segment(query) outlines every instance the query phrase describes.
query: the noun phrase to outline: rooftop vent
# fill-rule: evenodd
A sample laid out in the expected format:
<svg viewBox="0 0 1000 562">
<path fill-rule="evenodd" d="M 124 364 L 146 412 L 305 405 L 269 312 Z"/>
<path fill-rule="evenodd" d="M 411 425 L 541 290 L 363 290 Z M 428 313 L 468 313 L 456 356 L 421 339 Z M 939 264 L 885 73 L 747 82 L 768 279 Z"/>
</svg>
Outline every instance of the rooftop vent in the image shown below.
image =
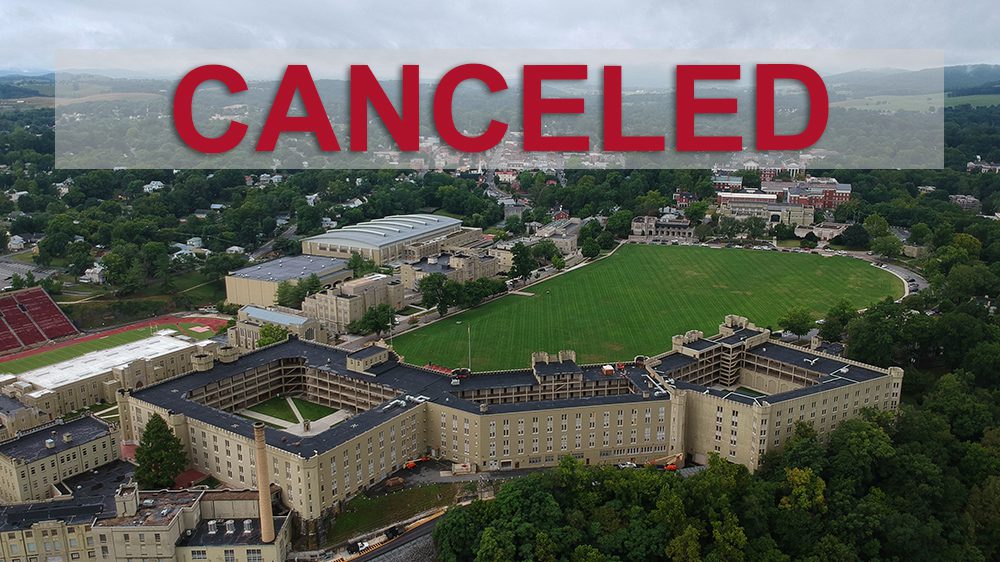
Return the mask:
<svg viewBox="0 0 1000 562">
<path fill-rule="evenodd" d="M 226 535 L 235 533 L 235 522 L 232 520 L 226 520 L 225 523 Z"/>
<path fill-rule="evenodd" d="M 68 432 L 67 432 L 62 435 L 62 439 L 64 443 L 68 443 L 72 442 L 72 434 Z"/>
<path fill-rule="evenodd" d="M 217 533 L 217 521 L 215 520 L 210 520 L 208 523 L 208 534 L 213 535 Z"/>
<path fill-rule="evenodd" d="M 248 534 L 252 533 L 252 519 L 244 519 L 243 522 L 243 528 L 244 526 L 243 532 L 244 534 Z"/>
<path fill-rule="evenodd" d="M 45 440 L 45 444 L 46 448 L 51 449 L 55 448 L 55 440 L 54 440 L 50 438 Z"/>
</svg>

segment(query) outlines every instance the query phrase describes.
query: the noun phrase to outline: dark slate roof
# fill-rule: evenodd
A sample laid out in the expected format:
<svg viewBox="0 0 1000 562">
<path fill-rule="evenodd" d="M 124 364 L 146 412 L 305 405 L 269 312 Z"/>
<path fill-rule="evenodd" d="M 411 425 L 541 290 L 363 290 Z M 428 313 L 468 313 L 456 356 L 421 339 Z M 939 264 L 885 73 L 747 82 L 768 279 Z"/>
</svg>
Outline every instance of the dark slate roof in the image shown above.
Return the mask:
<svg viewBox="0 0 1000 562">
<path fill-rule="evenodd" d="M 696 359 L 680 353 L 673 353 L 661 358 L 661 363 L 655 370 L 668 379 L 670 374 L 670 373 L 680 368 L 697 362 Z"/>
<path fill-rule="evenodd" d="M 99 498 L 88 498 L 90 503 L 84 503 L 72 500 L 41 502 L 0 506 L 0 532 L 31 528 L 32 524 L 43 521 L 58 520 L 70 525 L 89 523 L 106 509 L 104 505 Z"/>
<path fill-rule="evenodd" d="M 259 517 L 251 520 L 251 533 L 244 533 L 244 519 L 233 519 L 235 526 L 235 532 L 226 534 L 225 519 L 217 519 L 217 532 L 209 533 L 209 520 L 204 519 L 196 526 L 191 535 L 183 534 L 176 545 L 180 547 L 223 546 L 246 546 L 262 544 Z M 274 533 L 279 534 L 283 525 L 287 522 L 287 517 L 274 517 Z"/>
<path fill-rule="evenodd" d="M 727 345 L 732 345 L 737 344 L 748 338 L 761 334 L 763 332 L 747 328 L 743 328 L 735 332 L 730 336 L 716 340 L 721 343 Z"/>
<path fill-rule="evenodd" d="M 105 514 L 115 515 L 115 492 L 118 486 L 129 480 L 134 470 L 132 465 L 119 459 L 109 464 L 63 481 L 60 486 L 72 491 L 72 496 L 67 499 L 0 506 L 0 532 L 29 528 L 32 524 L 43 521 L 59 520 L 71 525 L 86 524 Z"/>
<path fill-rule="evenodd" d="M 691 342 L 685 343 L 684 347 L 698 351 L 703 351 L 711 348 L 717 345 L 719 345 L 718 342 L 702 338 Z"/>
<path fill-rule="evenodd" d="M 427 273 L 444 272 L 453 270 L 454 268 L 450 266 L 451 254 L 443 253 L 434 258 L 437 263 L 430 263 L 431 258 L 425 257 L 417 261 L 409 264 L 414 268 Z"/>
<path fill-rule="evenodd" d="M 252 420 L 188 399 L 188 393 L 207 384 L 229 378 L 245 371 L 281 359 L 299 358 L 303 364 L 329 370 L 343 377 L 371 380 L 397 390 L 404 405 L 386 403 L 356 415 L 318 434 L 300 437 L 271 427 L 264 430 L 269 445 L 309 458 L 317 451 L 326 451 L 364 432 L 407 412 L 424 399 L 476 414 L 481 411 L 478 403 L 458 397 L 455 393 L 465 390 L 536 385 L 537 381 L 530 370 L 522 370 L 475 373 L 460 382 L 460 386 L 452 386 L 449 375 L 399 362 L 392 352 L 388 361 L 372 367 L 367 374 L 348 371 L 346 365 L 347 352 L 312 342 L 290 338 L 287 342 L 262 349 L 244 356 L 232 363 L 218 363 L 209 371 L 189 374 L 132 392 L 136 398 L 228 430 L 252 439 Z M 641 394 L 628 394 L 619 396 L 569 399 L 564 402 L 551 400 L 489 406 L 492 411 L 517 411 L 569 406 L 575 404 L 593 404 L 666 399 L 662 397 L 642 398 Z M 573 363 L 577 373 L 583 371 L 585 377 L 600 377 L 600 366 L 580 367 Z M 634 382 L 640 379 L 639 368 L 630 363 L 625 372 L 615 376 L 625 376 Z"/>
<path fill-rule="evenodd" d="M 533 367 L 536 374 L 541 377 L 581 373 L 581 369 L 574 360 L 563 360 L 552 362 L 538 362 L 534 363 Z"/>
<path fill-rule="evenodd" d="M 22 409 L 26 408 L 26 406 L 15 398 L 0 394 L 0 413 L 6 414 L 15 412 Z"/>
<path fill-rule="evenodd" d="M 347 269 L 347 261 L 342 259 L 307 255 L 299 255 L 297 256 L 285 256 L 273 260 L 252 265 L 230 273 L 234 277 L 278 282 L 306 277 L 313 273 L 321 277 L 334 272 Z"/>
<path fill-rule="evenodd" d="M 109 434 L 109 429 L 108 425 L 90 416 L 85 416 L 69 422 L 46 425 L 19 436 L 0 445 L 0 455 L 19 459 L 25 462 L 32 462 L 39 459 L 55 455 L 78 445 L 96 440 Z M 72 440 L 69 444 L 63 441 L 63 433 L 71 433 Z M 52 448 L 47 448 L 45 444 L 46 440 L 52 438 L 56 445 Z"/>
<path fill-rule="evenodd" d="M 748 350 L 749 353 L 814 371 L 820 374 L 831 375 L 835 374 L 850 381 L 864 381 L 883 376 L 883 373 L 867 368 L 848 364 L 842 361 L 821 356 L 806 349 L 789 347 L 772 343 L 765 343 Z"/>
<path fill-rule="evenodd" d="M 386 350 L 386 349 L 379 346 L 372 345 L 353 352 L 349 354 L 350 358 L 361 360 L 371 357 L 373 357 Z"/>
</svg>

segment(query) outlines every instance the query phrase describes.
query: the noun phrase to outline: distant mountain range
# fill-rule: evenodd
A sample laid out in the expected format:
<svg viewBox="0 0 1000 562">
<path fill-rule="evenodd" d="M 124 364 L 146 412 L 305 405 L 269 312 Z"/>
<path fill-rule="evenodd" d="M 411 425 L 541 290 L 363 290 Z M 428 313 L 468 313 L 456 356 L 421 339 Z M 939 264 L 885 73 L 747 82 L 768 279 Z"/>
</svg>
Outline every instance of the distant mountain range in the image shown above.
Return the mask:
<svg viewBox="0 0 1000 562">
<path fill-rule="evenodd" d="M 911 71 L 889 68 L 852 71 L 823 77 L 834 97 L 862 97 L 884 95 L 914 95 L 931 94 L 940 91 L 940 84 L 937 78 L 940 68 Z M 976 64 L 943 67 L 944 91 L 950 95 L 962 95 L 1000 93 L 1000 65 Z M 32 74 L 0 69 L 0 99 L 7 99 L 42 96 L 49 97 L 54 95 L 54 74 L 50 72 Z M 123 77 L 119 75 L 111 78 Z"/>
</svg>

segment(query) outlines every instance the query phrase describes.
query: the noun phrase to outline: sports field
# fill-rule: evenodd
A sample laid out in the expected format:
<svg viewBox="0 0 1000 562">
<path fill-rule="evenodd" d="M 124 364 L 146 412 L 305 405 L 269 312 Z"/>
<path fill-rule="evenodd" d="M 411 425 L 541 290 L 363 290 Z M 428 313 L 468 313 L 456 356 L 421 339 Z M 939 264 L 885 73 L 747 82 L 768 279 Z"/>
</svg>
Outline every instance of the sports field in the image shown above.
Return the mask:
<svg viewBox="0 0 1000 562">
<path fill-rule="evenodd" d="M 0 359 L 0 373 L 18 374 L 78 357 L 90 352 L 106 349 L 140 340 L 149 337 L 159 330 L 172 329 L 196 339 L 206 339 L 215 335 L 214 329 L 199 321 L 160 324 L 153 327 L 144 327 L 121 331 L 94 338 L 85 337 L 78 341 L 65 342 L 56 346 L 38 348 L 15 354 L 14 358 L 7 360 Z M 209 327 L 208 331 L 203 331 L 203 327 Z"/>
<path fill-rule="evenodd" d="M 429 363 L 453 368 L 467 365 L 469 327 L 472 335 L 472 369 L 477 371 L 528 367 L 532 351 L 576 350 L 579 363 L 630 360 L 639 353 L 648 355 L 669 350 L 672 336 L 695 328 L 713 336 L 727 313 L 745 315 L 760 326 L 772 326 L 790 307 L 803 306 L 822 316 L 839 298 L 845 298 L 860 309 L 884 297 L 901 297 L 904 283 L 893 275 L 855 258 L 703 247 L 626 245 L 610 257 L 526 289 L 534 296 L 509 295 L 484 305 L 395 338 L 395 349 L 410 363 L 421 365 Z"/>
</svg>

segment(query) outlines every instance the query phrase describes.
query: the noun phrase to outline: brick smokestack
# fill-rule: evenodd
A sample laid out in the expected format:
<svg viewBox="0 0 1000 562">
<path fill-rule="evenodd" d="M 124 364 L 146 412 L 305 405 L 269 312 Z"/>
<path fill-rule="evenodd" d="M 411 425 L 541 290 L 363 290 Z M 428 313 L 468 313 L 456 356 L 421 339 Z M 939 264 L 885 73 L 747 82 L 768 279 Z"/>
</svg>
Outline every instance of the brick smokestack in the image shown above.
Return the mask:
<svg viewBox="0 0 1000 562">
<path fill-rule="evenodd" d="M 256 455 L 257 484 L 258 488 L 260 520 L 261 528 L 261 539 L 263 543 L 271 543 L 275 540 L 274 522 L 270 494 L 270 485 L 267 452 L 265 438 L 265 425 L 261 422 L 255 422 L 253 426 Z"/>
</svg>

